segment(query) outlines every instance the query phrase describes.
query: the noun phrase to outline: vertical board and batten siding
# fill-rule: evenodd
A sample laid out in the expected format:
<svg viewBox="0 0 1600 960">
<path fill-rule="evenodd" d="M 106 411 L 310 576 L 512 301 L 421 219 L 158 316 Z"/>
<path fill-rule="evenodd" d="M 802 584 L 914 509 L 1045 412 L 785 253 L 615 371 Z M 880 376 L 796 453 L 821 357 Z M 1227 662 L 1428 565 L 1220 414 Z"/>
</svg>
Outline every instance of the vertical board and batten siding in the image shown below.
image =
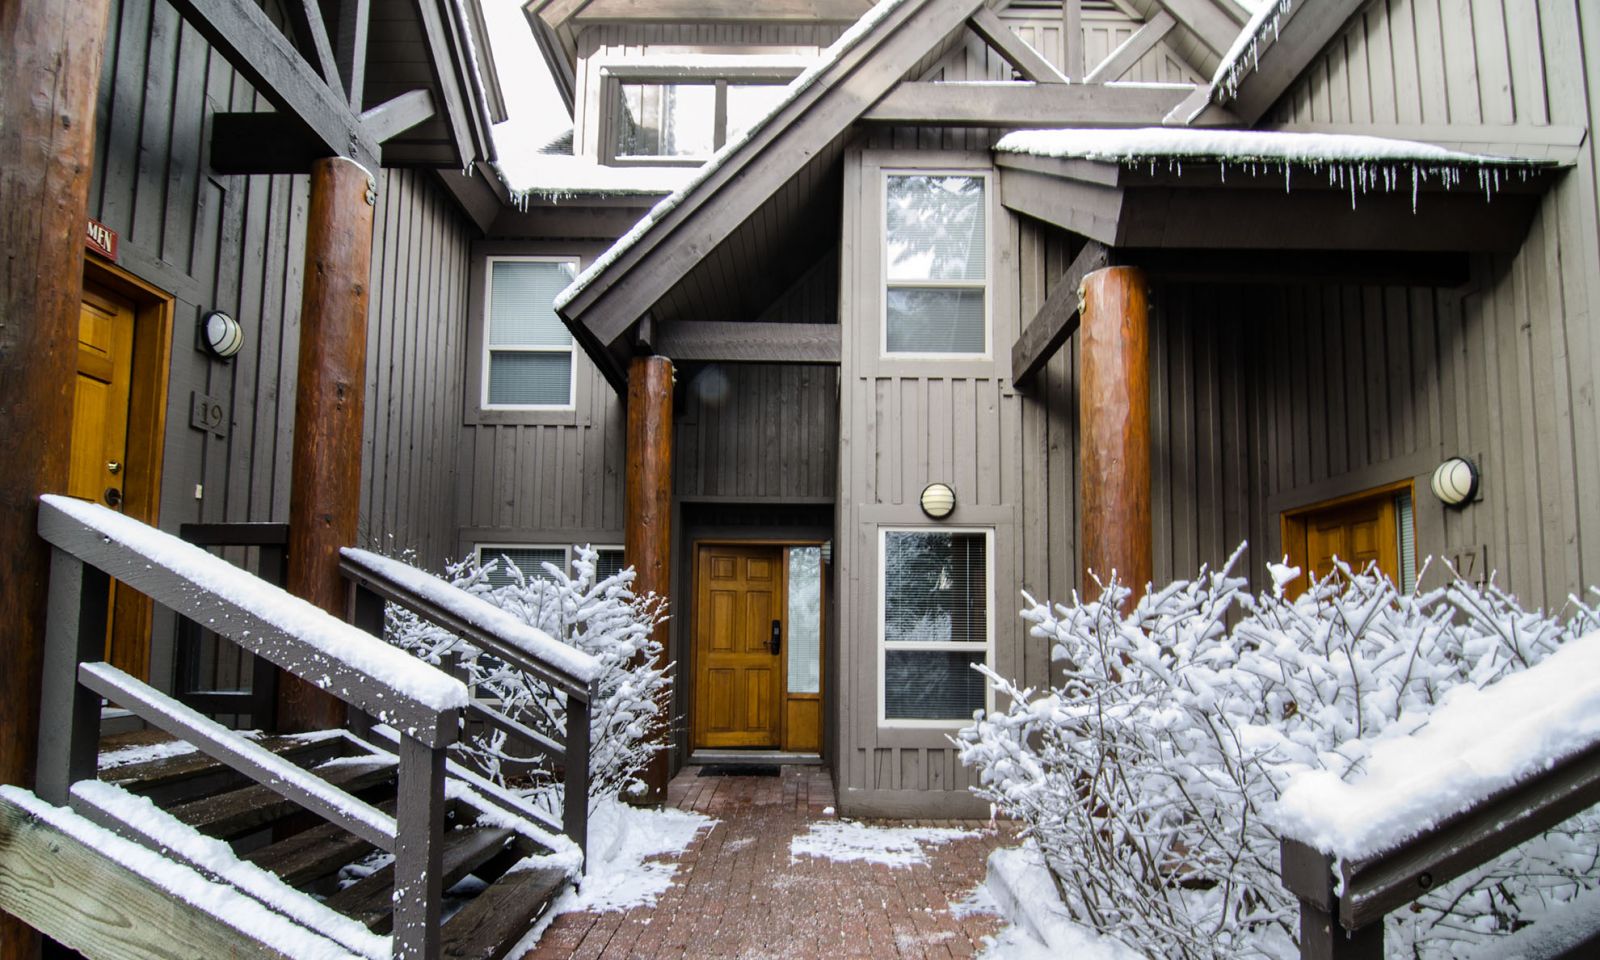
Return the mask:
<svg viewBox="0 0 1600 960">
<path fill-rule="evenodd" d="M 173 8 L 161 0 L 122 0 L 113 6 L 97 115 L 97 149 L 88 213 L 120 234 L 119 267 L 174 295 L 175 307 L 159 524 L 170 531 L 187 522 L 284 521 L 287 517 L 308 183 L 304 176 L 221 176 L 207 166 L 211 116 L 216 112 L 262 109 L 266 104 Z M 364 442 L 349 454 L 363 458 L 360 539 L 383 550 L 414 550 L 423 563 L 437 564 L 451 551 L 456 533 L 449 488 L 455 482 L 451 406 L 459 395 L 469 224 L 427 173 L 381 170 L 374 239 Z M 231 313 L 244 327 L 244 350 L 229 363 L 212 360 L 198 346 L 197 323 L 211 309 Z M 225 437 L 190 428 L 191 397 L 196 394 L 214 397 L 229 411 Z M 164 687 L 170 683 L 172 622 L 159 613 L 152 644 L 151 680 Z M 217 666 L 219 682 L 228 683 L 236 659 Z"/>
<path fill-rule="evenodd" d="M 1282 124 L 1332 126 L 1357 132 L 1368 126 L 1422 125 L 1424 139 L 1469 140 L 1483 150 L 1542 156 L 1546 144 L 1576 142 L 1570 131 L 1589 131 L 1576 153 L 1576 167 L 1560 176 L 1545 197 L 1524 243 L 1516 254 L 1485 256 L 1474 262 L 1473 283 L 1457 301 L 1440 304 L 1437 348 L 1441 362 L 1437 452 L 1483 458 L 1482 501 L 1463 511 L 1446 512 L 1433 547 L 1419 538 L 1419 552 L 1479 550 L 1503 584 L 1529 604 L 1560 608 L 1568 595 L 1600 582 L 1600 417 L 1596 410 L 1600 355 L 1600 213 L 1597 209 L 1597 162 L 1594 142 L 1600 74 L 1592 64 L 1600 48 L 1600 11 L 1580 0 L 1379 0 L 1369 3 L 1278 103 L 1269 119 Z"/>
<path fill-rule="evenodd" d="M 675 415 L 674 496 L 681 500 L 774 501 L 789 503 L 827 503 L 833 501 L 837 477 L 838 431 L 838 373 L 835 367 L 815 365 L 732 364 L 711 365 L 695 374 L 681 394 L 684 408 Z"/>
</svg>

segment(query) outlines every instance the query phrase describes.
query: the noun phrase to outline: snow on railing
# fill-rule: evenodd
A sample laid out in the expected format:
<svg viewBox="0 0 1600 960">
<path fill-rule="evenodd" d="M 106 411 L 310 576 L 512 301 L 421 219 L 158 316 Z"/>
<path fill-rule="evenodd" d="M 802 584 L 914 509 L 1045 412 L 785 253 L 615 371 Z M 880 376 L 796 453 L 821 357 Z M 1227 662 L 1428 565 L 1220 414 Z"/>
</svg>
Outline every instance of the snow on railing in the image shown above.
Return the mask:
<svg viewBox="0 0 1600 960">
<path fill-rule="evenodd" d="M 1282 839 L 1282 879 L 1302 903 L 1301 948 L 1303 957 L 1381 957 L 1384 915 L 1600 801 L 1600 631 L 1569 643 L 1537 665 L 1482 688 L 1465 685 L 1453 688 L 1421 729 L 1403 737 L 1380 741 L 1361 764 L 1362 776 L 1348 783 L 1326 769 L 1293 774 L 1270 816 Z"/>
</svg>

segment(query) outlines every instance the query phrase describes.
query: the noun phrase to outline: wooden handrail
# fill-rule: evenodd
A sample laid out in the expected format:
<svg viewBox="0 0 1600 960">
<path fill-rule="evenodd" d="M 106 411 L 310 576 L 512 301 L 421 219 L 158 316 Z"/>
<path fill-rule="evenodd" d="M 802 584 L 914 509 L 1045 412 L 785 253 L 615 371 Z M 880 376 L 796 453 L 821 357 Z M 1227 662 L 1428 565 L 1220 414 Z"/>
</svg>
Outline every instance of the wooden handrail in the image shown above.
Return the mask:
<svg viewBox="0 0 1600 960">
<path fill-rule="evenodd" d="M 1382 934 L 1385 915 L 1600 802 L 1600 747 L 1599 743 L 1440 821 L 1400 844 L 1370 857 L 1340 859 L 1335 875 L 1335 857 L 1294 838 L 1282 838 L 1280 874 L 1285 887 L 1301 901 L 1301 957 L 1341 960 L 1382 956 Z"/>
</svg>

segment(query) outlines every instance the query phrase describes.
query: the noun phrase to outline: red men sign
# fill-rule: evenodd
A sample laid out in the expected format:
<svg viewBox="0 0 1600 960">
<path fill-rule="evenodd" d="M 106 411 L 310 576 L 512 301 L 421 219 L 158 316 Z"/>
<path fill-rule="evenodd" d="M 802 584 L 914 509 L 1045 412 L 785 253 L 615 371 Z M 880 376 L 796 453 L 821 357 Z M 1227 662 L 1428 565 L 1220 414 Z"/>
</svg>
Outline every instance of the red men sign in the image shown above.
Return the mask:
<svg viewBox="0 0 1600 960">
<path fill-rule="evenodd" d="M 87 231 L 85 239 L 86 247 L 90 250 L 100 254 L 113 261 L 117 260 L 118 242 L 118 234 L 103 224 L 91 218 L 87 222 Z"/>
</svg>

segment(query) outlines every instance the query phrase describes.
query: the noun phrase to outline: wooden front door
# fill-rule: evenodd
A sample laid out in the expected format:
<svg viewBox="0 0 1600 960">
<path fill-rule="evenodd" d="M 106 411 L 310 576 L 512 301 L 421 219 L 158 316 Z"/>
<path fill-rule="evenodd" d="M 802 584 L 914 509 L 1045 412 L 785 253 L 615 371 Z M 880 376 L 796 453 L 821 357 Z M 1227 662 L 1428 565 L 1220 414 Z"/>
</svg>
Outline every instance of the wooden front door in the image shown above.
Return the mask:
<svg viewBox="0 0 1600 960">
<path fill-rule="evenodd" d="M 86 286 L 81 307 L 69 475 L 68 494 L 115 508 L 121 507 L 126 465 L 134 335 L 134 307 L 129 301 L 108 292 Z"/>
<path fill-rule="evenodd" d="M 1360 573 L 1372 564 L 1398 586 L 1402 581 L 1397 495 L 1403 491 L 1409 495 L 1409 483 L 1390 486 L 1290 512 L 1283 517 L 1284 548 L 1292 564 L 1301 568 L 1303 574 L 1290 590 L 1295 593 L 1308 587 L 1311 577 L 1324 578 L 1335 570 L 1335 557 Z"/>
<path fill-rule="evenodd" d="M 764 546 L 706 546 L 699 548 L 697 565 L 694 658 L 694 744 L 695 748 L 778 747 L 782 691 L 783 547 Z"/>
<path fill-rule="evenodd" d="M 86 283 L 81 306 L 67 494 L 116 509 L 123 507 L 128 465 L 129 430 L 132 390 L 136 313 L 133 303 L 109 291 Z M 141 679 L 148 675 L 148 634 L 149 604 L 145 598 L 112 582 L 105 657 L 113 665 Z"/>
</svg>

